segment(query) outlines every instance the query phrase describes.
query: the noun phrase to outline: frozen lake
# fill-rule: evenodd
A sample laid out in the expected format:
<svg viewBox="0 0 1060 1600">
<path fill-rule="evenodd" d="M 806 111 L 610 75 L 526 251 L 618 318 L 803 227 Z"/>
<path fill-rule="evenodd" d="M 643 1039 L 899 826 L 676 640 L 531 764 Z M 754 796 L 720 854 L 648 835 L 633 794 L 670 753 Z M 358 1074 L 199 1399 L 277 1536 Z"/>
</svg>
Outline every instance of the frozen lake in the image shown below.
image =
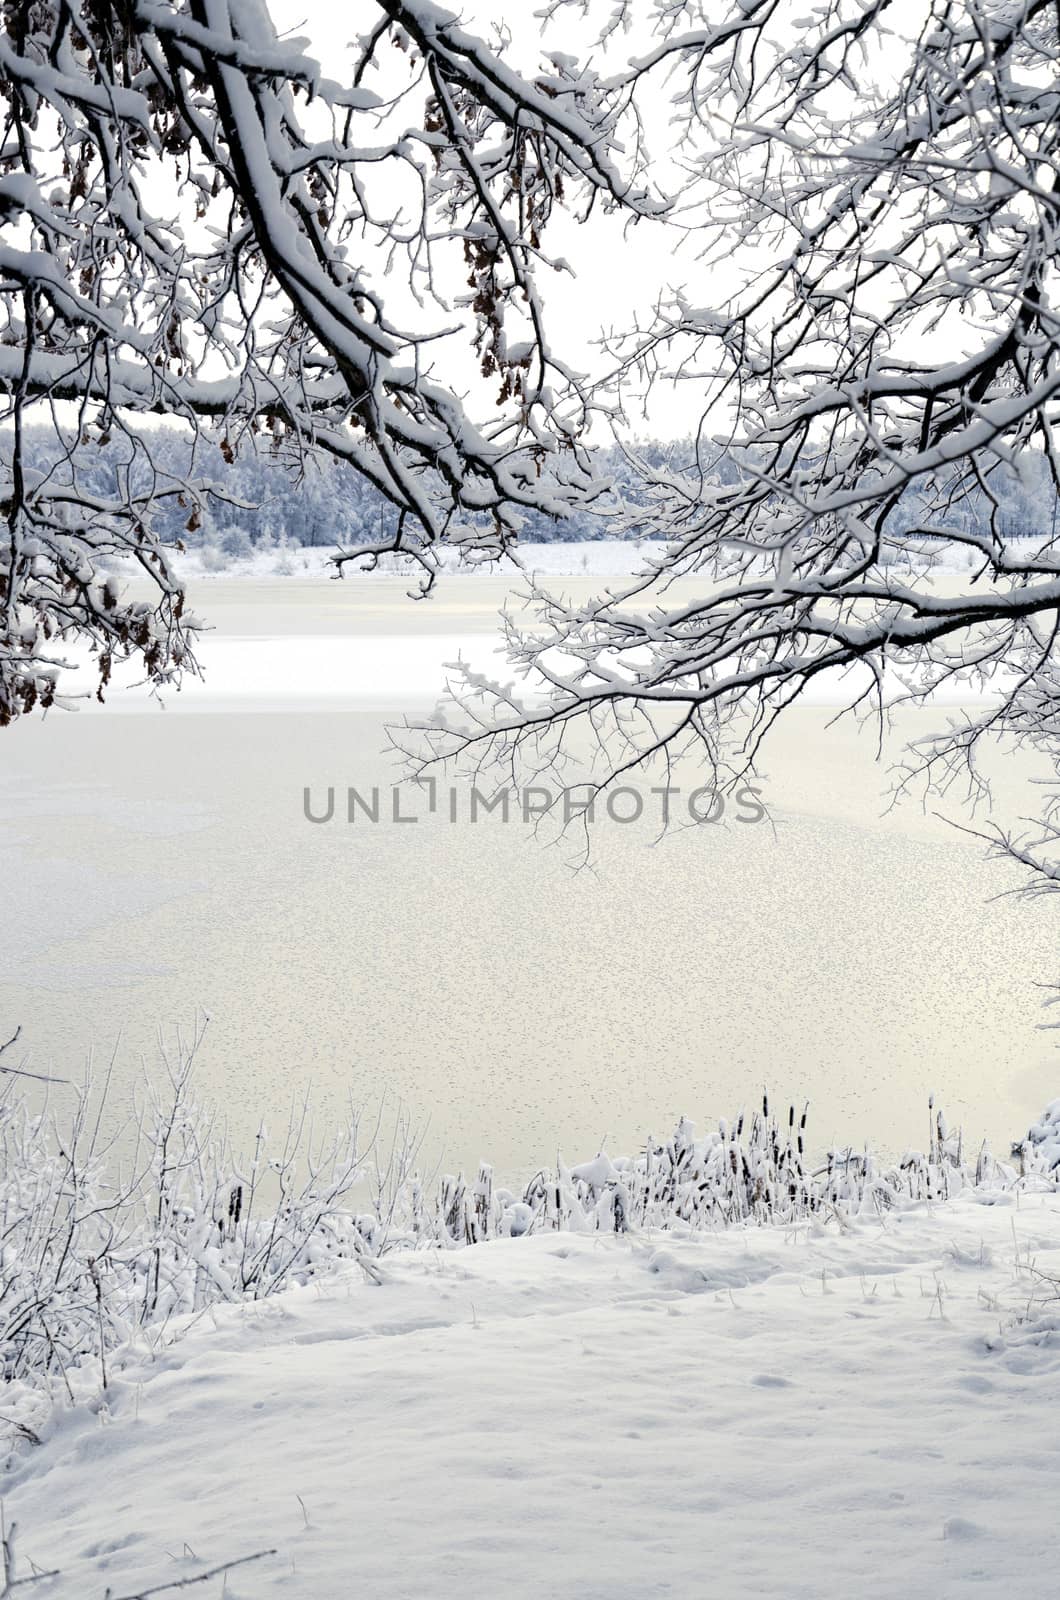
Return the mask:
<svg viewBox="0 0 1060 1600">
<path fill-rule="evenodd" d="M 699 1122 L 735 1111 L 768 1084 L 777 1098 L 810 1098 L 815 1139 L 868 1137 L 886 1149 L 925 1141 L 930 1091 L 956 1122 L 1002 1149 L 1060 1089 L 1054 1040 L 1035 985 L 1057 980 L 1054 903 L 990 898 L 1015 881 L 1005 867 L 983 864 L 980 846 L 912 805 L 882 817 L 886 772 L 874 764 L 872 738 L 847 724 L 828 731 L 825 706 L 793 712 L 770 750 L 764 787 L 774 826 L 701 825 L 651 844 L 654 828 L 596 824 L 594 873 L 571 874 L 568 850 L 543 847 L 519 821 L 470 823 L 420 808 L 415 825 L 343 820 L 342 791 L 388 785 L 396 774 L 383 729 L 398 711 L 430 705 L 457 650 L 488 653 L 505 581 L 482 575 L 449 576 L 430 603 L 411 604 L 403 580 L 203 580 L 191 597 L 217 628 L 201 651 L 211 679 L 159 707 L 137 695 L 16 726 L 0 735 L 0 874 L 4 903 L 0 1030 L 21 1023 L 34 1070 L 78 1076 L 91 1047 L 102 1064 L 115 1048 L 118 1094 L 127 1098 L 141 1057 L 154 1057 L 156 1033 L 210 1014 L 199 1082 L 240 1130 L 275 1121 L 308 1084 L 324 1115 L 346 1101 L 404 1100 L 450 1168 L 486 1157 L 514 1177 L 555 1158 L 629 1149 L 684 1114 Z M 323 799 L 330 784 L 341 792 L 336 820 L 315 826 L 303 818 L 303 788 Z M 1034 806 L 1019 770 L 1004 766 L 1017 815 Z"/>
</svg>

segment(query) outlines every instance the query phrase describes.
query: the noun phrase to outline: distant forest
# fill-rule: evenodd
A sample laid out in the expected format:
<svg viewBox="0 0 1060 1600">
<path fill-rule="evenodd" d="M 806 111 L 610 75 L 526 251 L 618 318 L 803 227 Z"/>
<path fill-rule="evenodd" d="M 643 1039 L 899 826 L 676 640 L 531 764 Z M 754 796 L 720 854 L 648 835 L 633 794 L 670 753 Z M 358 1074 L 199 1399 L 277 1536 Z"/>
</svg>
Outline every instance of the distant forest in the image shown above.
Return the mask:
<svg viewBox="0 0 1060 1600">
<path fill-rule="evenodd" d="M 205 436 L 196 445 L 193 463 L 189 440 L 181 432 L 158 429 L 151 440 L 156 465 L 174 478 L 216 483 L 225 498 L 206 495 L 198 512 L 172 498 L 159 502 L 150 517 L 155 528 L 168 539 L 215 549 L 234 560 L 261 548 L 376 544 L 390 532 L 394 510 L 371 484 L 351 468 L 342 464 L 308 465 L 301 475 L 271 451 L 267 439 L 226 461 L 219 443 Z M 597 472 L 611 486 L 595 505 L 563 521 L 527 512 L 520 538 L 533 542 L 590 541 L 611 538 L 645 539 L 654 535 L 650 495 L 622 451 L 614 446 L 597 451 Z M 993 513 L 999 535 L 1050 538 L 1058 531 L 1058 504 L 1044 455 L 1028 450 L 1016 469 L 1005 469 L 991 481 L 1000 508 Z M 82 489 L 106 499 L 114 498 L 129 472 L 133 453 L 126 438 L 116 437 L 104 444 L 92 428 L 77 450 L 77 481 Z M 687 441 L 637 443 L 636 454 L 654 470 L 679 475 L 694 459 L 693 445 Z M 54 469 L 60 481 L 70 482 L 70 467 L 56 447 L 56 434 L 42 428 L 27 432 L 28 463 L 43 475 Z M 985 495 L 952 510 L 950 522 L 963 528 L 987 527 L 992 512 Z M 890 520 L 891 533 L 920 529 L 918 493 L 911 488 Z M 724 457 L 711 472 L 717 482 L 735 482 L 741 474 L 738 462 Z M 133 487 L 142 492 L 151 480 L 141 452 L 131 469 Z M 0 432 L 0 446 L 9 460 L 12 435 Z"/>
</svg>

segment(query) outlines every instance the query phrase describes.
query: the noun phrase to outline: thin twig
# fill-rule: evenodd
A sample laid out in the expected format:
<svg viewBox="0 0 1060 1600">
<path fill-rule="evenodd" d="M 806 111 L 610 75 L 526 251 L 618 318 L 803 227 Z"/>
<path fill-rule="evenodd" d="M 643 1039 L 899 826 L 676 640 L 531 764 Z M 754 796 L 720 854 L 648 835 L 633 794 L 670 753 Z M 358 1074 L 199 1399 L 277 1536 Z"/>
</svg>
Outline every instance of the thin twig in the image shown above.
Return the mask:
<svg viewBox="0 0 1060 1600">
<path fill-rule="evenodd" d="M 218 1565 L 198 1575 L 181 1578 L 116 1597 L 108 1587 L 103 1600 L 146 1600 L 150 1596 L 195 1585 L 239 1567 L 277 1554 L 276 1549 L 266 1549 Z"/>
</svg>

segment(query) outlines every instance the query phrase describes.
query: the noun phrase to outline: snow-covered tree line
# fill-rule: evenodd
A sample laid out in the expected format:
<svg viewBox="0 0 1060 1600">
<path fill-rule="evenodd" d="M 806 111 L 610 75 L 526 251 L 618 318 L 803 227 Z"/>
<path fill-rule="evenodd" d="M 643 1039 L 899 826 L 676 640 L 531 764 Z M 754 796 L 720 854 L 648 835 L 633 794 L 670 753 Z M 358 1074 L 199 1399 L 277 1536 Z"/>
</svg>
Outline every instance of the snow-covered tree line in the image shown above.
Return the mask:
<svg viewBox="0 0 1060 1600">
<path fill-rule="evenodd" d="M 219 487 L 216 495 L 203 488 L 193 510 L 186 495 L 182 506 L 175 497 L 159 503 L 152 524 L 165 544 L 211 545 L 234 557 L 255 547 L 282 544 L 322 547 L 381 544 L 391 533 L 396 514 L 391 504 L 369 479 L 345 462 L 328 459 L 306 461 L 298 473 L 266 444 L 226 461 L 217 440 L 158 430 L 150 442 L 150 459 L 90 435 L 78 446 L 76 482 L 97 499 L 113 502 L 125 493 L 147 493 L 152 470 L 160 470 L 174 481 L 195 480 Z M 609 486 L 604 494 L 560 518 L 529 509 L 523 516 L 520 539 L 543 542 L 630 536 L 624 507 L 638 497 L 639 479 L 619 448 L 612 446 L 596 452 L 596 468 Z M 52 430 L 36 427 L 24 432 L 24 457 L 32 473 L 73 484 L 74 476 L 66 451 Z M 687 458 L 689 444 L 639 444 L 637 453 L 661 468 L 668 460 Z M 0 449 L 11 450 L 11 437 L 0 434 Z"/>
<path fill-rule="evenodd" d="M 306 461 L 298 473 L 266 446 L 226 461 L 217 441 L 160 429 L 150 444 L 150 460 L 90 435 L 78 446 L 76 483 L 101 501 L 114 501 L 124 493 L 148 492 L 152 467 L 174 480 L 217 484 L 220 493 L 201 492 L 193 509 L 173 498 L 161 502 L 154 514 L 154 528 L 166 545 L 209 546 L 234 559 L 257 548 L 288 544 L 303 547 L 344 547 L 382 543 L 389 535 L 395 512 L 381 492 L 350 464 L 329 459 Z M 652 538 L 654 525 L 637 466 L 614 444 L 594 452 L 594 466 L 609 487 L 599 497 L 559 519 L 531 509 L 523 515 L 520 540 L 539 543 L 633 537 L 635 520 L 642 537 Z M 1060 508 L 1044 454 L 1028 451 L 1016 469 L 1001 474 L 999 514 L 1008 537 L 1043 539 L 1053 536 Z M 30 472 L 74 485 L 75 479 L 65 448 L 51 429 L 26 429 L 23 450 Z M 653 470 L 679 469 L 696 455 L 692 441 L 638 441 L 635 459 Z M 892 527 L 913 530 L 923 521 L 922 494 L 910 488 L 891 517 Z M 983 532 L 989 525 L 993 507 L 982 492 L 960 510 L 963 528 Z M 717 463 L 714 473 L 718 483 L 737 484 L 740 465 L 728 456 Z M 0 448 L 11 449 L 11 438 L 0 435 Z"/>
</svg>

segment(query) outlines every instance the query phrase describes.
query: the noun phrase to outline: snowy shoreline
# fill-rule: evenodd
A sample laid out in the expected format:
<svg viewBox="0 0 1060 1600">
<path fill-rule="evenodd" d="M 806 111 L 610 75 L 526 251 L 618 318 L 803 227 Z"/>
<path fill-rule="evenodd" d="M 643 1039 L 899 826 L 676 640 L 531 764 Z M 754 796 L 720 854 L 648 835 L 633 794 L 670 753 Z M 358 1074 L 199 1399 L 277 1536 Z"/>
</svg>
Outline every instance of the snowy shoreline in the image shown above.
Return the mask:
<svg viewBox="0 0 1060 1600">
<path fill-rule="evenodd" d="M 515 548 L 516 560 L 475 563 L 462 561 L 457 547 L 441 546 L 437 553 L 443 573 L 486 579 L 508 578 L 514 584 L 526 576 L 567 577 L 634 576 L 642 571 L 646 559 L 661 556 L 667 547 L 663 540 L 622 540 L 605 538 L 589 540 L 521 541 Z M 181 581 L 253 580 L 304 580 L 338 576 L 331 563 L 337 547 L 327 544 L 309 546 L 269 544 L 242 556 L 231 556 L 209 545 L 192 546 L 169 557 Z M 375 570 L 347 569 L 342 581 L 353 582 L 416 578 L 411 563 L 383 553 Z M 970 564 L 965 550 L 954 551 L 925 550 L 924 567 L 942 576 L 968 572 Z"/>
<path fill-rule="evenodd" d="M 475 578 L 509 578 L 514 584 L 533 572 L 545 576 L 631 576 L 641 570 L 645 556 L 664 550 L 662 542 L 610 540 L 523 542 L 517 547 L 518 565 L 512 560 L 470 564 L 461 560 L 457 549 L 444 547 L 438 552 L 442 572 Z M 340 579 L 331 561 L 337 547 L 327 544 L 313 546 L 277 545 L 256 549 L 249 555 L 233 558 L 208 546 L 193 546 L 170 557 L 175 571 L 182 581 Z M 396 578 L 411 582 L 416 576 L 410 563 L 386 554 L 379 557 L 376 570 L 346 569 L 340 581 L 374 583 Z"/>
<path fill-rule="evenodd" d="M 965 1155 L 937 1113 L 930 1150 L 886 1169 L 864 1151 L 836 1150 L 818 1170 L 802 1164 L 802 1122 L 762 1110 L 697 1139 L 688 1122 L 637 1161 L 598 1157 L 529 1185 L 521 1201 L 494 1187 L 487 1167 L 474 1185 L 443 1178 L 436 1209 L 413 1177 L 376 1218 L 341 1213 L 341 1186 L 359 1171 L 343 1138 L 301 1191 L 265 1149 L 229 1170 L 218 1163 L 215 1135 L 186 1094 L 140 1129 L 156 1163 L 157 1195 L 134 1191 L 64 1154 L 78 1142 L 5 1106 L 7 1212 L 43 1218 L 44 1232 L 6 1230 L 7 1260 L 38 1263 L 8 1278 L 5 1351 L 5 1517 L 20 1526 L 15 1576 L 55 1570 L 42 1592 L 63 1600 L 105 1600 L 214 1574 L 201 1593 L 314 1600 L 364 1588 L 379 1600 L 451 1600 L 497 1592 L 522 1600 L 567 1592 L 583 1600 L 713 1596 L 723 1551 L 726 1595 L 801 1600 L 851 1592 L 892 1600 L 928 1583 L 937 1593 L 997 1597 L 1035 1583 L 1055 1537 L 1038 1506 L 1058 1467 L 1052 1404 L 1060 1377 L 1060 1101 L 1054 1101 L 1013 1150 L 1017 1167 Z M 43 1352 L 69 1339 L 72 1359 L 12 1378 L 32 1301 L 47 1311 Z M 252 1224 L 254 1171 L 279 1171 L 284 1203 Z M 112 1335 L 92 1353 L 84 1342 L 107 1323 Z M 125 1261 L 133 1294 L 124 1298 L 118 1268 Z M 153 1292 L 156 1315 L 137 1320 Z"/>
<path fill-rule="evenodd" d="M 265 1302 L 217 1308 L 177 1340 L 137 1338 L 115 1359 L 106 1395 L 74 1373 L 75 1396 L 8 1458 L 4 1494 L 8 1522 L 18 1520 L 21 1562 L 60 1571 L 41 1592 L 67 1600 L 131 1594 L 267 1551 L 227 1577 L 227 1600 L 316 1600 L 365 1591 L 380 1600 L 461 1600 L 469 1594 L 623 1600 L 652 1596 L 817 1600 L 853 1592 L 880 1600 L 921 1592 L 957 1597 L 1036 1592 L 1057 1551 L 1049 1500 L 1058 1464 L 1054 1411 L 1060 1367 L 1053 1279 L 1060 1279 L 1060 1196 L 1011 1191 L 916 1206 L 870 1221 L 821 1220 L 795 1228 L 748 1227 L 695 1235 L 542 1236 L 387 1258 L 373 1283 L 354 1266 Z M 221 1576 L 200 1592 L 221 1594 Z"/>
</svg>

